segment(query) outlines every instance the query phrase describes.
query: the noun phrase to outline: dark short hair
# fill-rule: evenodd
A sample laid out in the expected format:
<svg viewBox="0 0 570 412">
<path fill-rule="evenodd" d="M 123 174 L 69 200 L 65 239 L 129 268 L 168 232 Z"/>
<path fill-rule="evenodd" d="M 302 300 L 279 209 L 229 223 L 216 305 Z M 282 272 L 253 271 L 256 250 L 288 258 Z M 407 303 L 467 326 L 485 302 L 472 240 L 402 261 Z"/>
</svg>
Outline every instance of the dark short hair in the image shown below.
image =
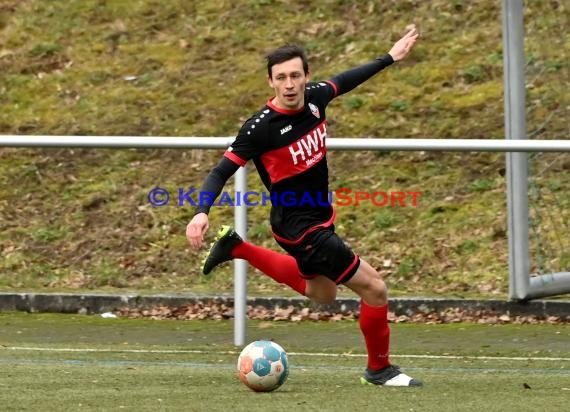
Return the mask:
<svg viewBox="0 0 570 412">
<path fill-rule="evenodd" d="M 289 44 L 280 47 L 274 50 L 266 55 L 267 65 L 268 74 L 271 79 L 272 75 L 272 68 L 274 65 L 282 63 L 297 57 L 301 58 L 303 66 L 304 73 L 308 75 L 309 69 L 308 60 L 305 53 L 304 49 L 298 46 Z"/>
</svg>

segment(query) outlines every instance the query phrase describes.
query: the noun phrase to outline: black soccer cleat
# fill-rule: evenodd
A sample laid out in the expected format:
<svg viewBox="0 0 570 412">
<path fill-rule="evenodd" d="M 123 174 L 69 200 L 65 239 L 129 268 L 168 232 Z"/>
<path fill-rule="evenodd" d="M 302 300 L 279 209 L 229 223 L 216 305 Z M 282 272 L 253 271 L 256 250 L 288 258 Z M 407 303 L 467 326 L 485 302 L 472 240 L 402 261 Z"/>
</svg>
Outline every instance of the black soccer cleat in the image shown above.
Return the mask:
<svg viewBox="0 0 570 412">
<path fill-rule="evenodd" d="M 388 366 L 377 371 L 374 371 L 367 368 L 364 374 L 360 379 L 362 385 L 377 385 L 397 387 L 419 387 L 423 385 L 421 381 L 411 377 L 401 372 L 398 366 L 394 365 L 388 365 Z"/>
<path fill-rule="evenodd" d="M 242 243 L 243 240 L 231 226 L 222 226 L 218 232 L 214 241 L 211 245 L 208 253 L 204 262 L 203 270 L 203 274 L 208 275 L 217 265 L 233 259 L 231 252 L 235 246 Z"/>
</svg>

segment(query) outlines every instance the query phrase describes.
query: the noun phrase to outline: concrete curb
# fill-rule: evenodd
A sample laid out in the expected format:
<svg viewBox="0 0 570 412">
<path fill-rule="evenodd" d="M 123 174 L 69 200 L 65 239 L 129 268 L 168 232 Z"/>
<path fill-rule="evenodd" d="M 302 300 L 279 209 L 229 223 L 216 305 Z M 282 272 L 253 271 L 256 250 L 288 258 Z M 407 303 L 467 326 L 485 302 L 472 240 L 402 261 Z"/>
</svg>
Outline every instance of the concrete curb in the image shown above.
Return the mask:
<svg viewBox="0 0 570 412">
<path fill-rule="evenodd" d="M 0 312 L 15 312 L 20 311 L 32 313 L 50 312 L 55 313 L 67 313 L 94 314 L 115 311 L 123 308 L 142 309 L 160 306 L 175 307 L 199 303 L 217 303 L 233 306 L 234 297 L 224 296 L 202 296 L 190 294 L 175 295 L 99 294 L 37 293 L 0 293 Z M 498 300 L 450 299 L 442 298 L 390 298 L 390 310 L 397 316 L 404 315 L 411 316 L 417 313 L 437 313 L 452 309 L 458 309 L 474 313 L 478 311 L 492 312 L 498 315 L 523 316 L 533 315 L 542 318 L 553 316 L 570 319 L 570 300 L 535 300 L 527 302 L 514 302 Z M 257 298 L 248 298 L 248 305 L 263 307 L 267 309 L 284 308 L 290 306 L 301 308 L 309 308 L 337 313 L 359 312 L 359 300 L 352 298 L 339 298 L 334 303 L 326 305 L 315 304 L 304 298 L 259 297 Z"/>
</svg>

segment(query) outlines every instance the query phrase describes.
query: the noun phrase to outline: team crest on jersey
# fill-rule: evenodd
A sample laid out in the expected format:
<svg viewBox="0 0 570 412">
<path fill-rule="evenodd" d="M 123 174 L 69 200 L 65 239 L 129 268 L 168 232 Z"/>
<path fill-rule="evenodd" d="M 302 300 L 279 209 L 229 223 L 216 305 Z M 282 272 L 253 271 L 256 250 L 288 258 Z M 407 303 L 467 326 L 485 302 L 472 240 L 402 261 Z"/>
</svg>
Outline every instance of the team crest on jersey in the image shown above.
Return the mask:
<svg viewBox="0 0 570 412">
<path fill-rule="evenodd" d="M 309 107 L 312 113 L 315 117 L 320 118 L 320 112 L 318 107 L 311 103 L 309 103 Z"/>
</svg>

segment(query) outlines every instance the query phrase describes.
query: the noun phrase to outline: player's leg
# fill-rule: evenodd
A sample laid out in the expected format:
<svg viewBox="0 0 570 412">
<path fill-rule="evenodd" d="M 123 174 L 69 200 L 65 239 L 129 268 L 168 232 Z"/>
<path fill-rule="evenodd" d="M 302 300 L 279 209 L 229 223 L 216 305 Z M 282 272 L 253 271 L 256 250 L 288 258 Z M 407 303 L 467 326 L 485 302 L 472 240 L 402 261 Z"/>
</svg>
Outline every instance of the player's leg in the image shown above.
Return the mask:
<svg viewBox="0 0 570 412">
<path fill-rule="evenodd" d="M 361 298 L 359 324 L 364 337 L 368 355 L 367 369 L 361 381 L 365 384 L 373 384 L 389 386 L 421 386 L 422 382 L 401 372 L 397 366 L 391 364 L 389 358 L 390 332 L 388 321 L 388 308 L 387 287 L 377 271 L 365 261 L 361 260 L 359 268 L 354 275 L 344 284 L 358 294 Z"/>
<path fill-rule="evenodd" d="M 321 275 L 306 280 L 306 290 L 305 295 L 312 300 L 317 303 L 322 304 L 326 304 L 334 302 L 336 298 L 337 290 L 337 285 L 333 281 L 326 277 Z"/>
<path fill-rule="evenodd" d="M 303 263 L 306 256 L 311 254 L 306 252 L 306 245 L 299 245 L 292 247 L 286 247 L 287 251 L 296 255 L 297 259 L 290 255 L 280 253 L 261 247 L 257 246 L 245 241 L 229 226 L 224 226 L 219 232 L 217 237 L 210 250 L 204 264 L 203 273 L 208 274 L 218 265 L 229 260 L 236 258 L 247 260 L 251 265 L 278 282 L 287 285 L 299 293 L 306 296 L 316 302 L 324 304 L 333 302 L 336 298 L 337 285 L 326 277 L 318 275 L 302 275 L 298 265 L 298 259 Z"/>
<path fill-rule="evenodd" d="M 298 258 L 299 266 L 303 273 L 320 273 L 328 278 L 332 284 L 343 283 L 361 296 L 361 304 L 359 321 L 361 330 L 364 336 L 368 355 L 368 364 L 362 382 L 389 386 L 420 386 L 421 382 L 406 375 L 400 371 L 398 367 L 390 364 L 389 355 L 390 332 L 388 321 L 387 288 L 380 276 L 369 264 L 359 259 L 337 234 L 332 228 L 320 230 L 311 236 L 313 243 L 312 252 Z"/>
<path fill-rule="evenodd" d="M 292 256 L 280 253 L 261 247 L 257 246 L 245 241 L 229 226 L 225 226 L 221 228 L 215 241 L 212 245 L 204 264 L 203 273 L 208 274 L 218 265 L 229 260 L 236 258 L 247 260 L 251 265 L 280 283 L 288 285 L 294 290 L 303 295 L 306 295 L 306 281 L 301 274 L 296 261 Z"/>
</svg>

